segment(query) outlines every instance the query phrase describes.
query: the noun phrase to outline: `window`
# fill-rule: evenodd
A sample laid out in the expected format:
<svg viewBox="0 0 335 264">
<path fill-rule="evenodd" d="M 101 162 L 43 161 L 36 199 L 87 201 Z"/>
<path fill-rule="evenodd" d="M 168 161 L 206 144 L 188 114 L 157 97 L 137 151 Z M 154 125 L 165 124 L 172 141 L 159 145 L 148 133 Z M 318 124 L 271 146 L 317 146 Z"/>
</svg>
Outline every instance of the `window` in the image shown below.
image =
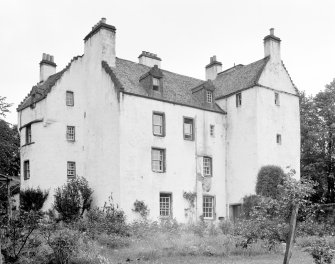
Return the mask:
<svg viewBox="0 0 335 264">
<path fill-rule="evenodd" d="M 170 217 L 172 214 L 172 209 L 171 211 L 172 205 L 172 195 L 168 193 L 160 193 L 160 216 L 165 217 Z"/>
<path fill-rule="evenodd" d="M 194 132 L 193 125 L 193 119 L 191 118 L 184 118 L 183 131 L 184 129 L 184 139 L 187 140 L 192 140 L 190 141 L 194 140 L 194 134 L 193 130 Z"/>
<path fill-rule="evenodd" d="M 30 179 L 30 167 L 29 160 L 25 160 L 27 161 L 24 161 L 24 180 L 26 180 Z"/>
<path fill-rule="evenodd" d="M 282 139 L 281 138 L 281 134 L 277 134 L 276 136 L 276 140 L 277 144 L 281 145 Z"/>
<path fill-rule="evenodd" d="M 66 105 L 69 106 L 74 106 L 74 93 L 71 91 L 66 91 Z"/>
<path fill-rule="evenodd" d="M 153 77 L 152 80 L 153 78 L 153 90 L 155 91 L 159 91 L 160 81 L 158 78 Z"/>
<path fill-rule="evenodd" d="M 75 141 L 75 127 L 73 126 L 67 126 L 67 128 L 66 137 L 68 141 Z"/>
<path fill-rule="evenodd" d="M 31 142 L 31 125 L 27 125 L 26 128 L 26 144 L 32 143 Z"/>
<path fill-rule="evenodd" d="M 164 113 L 160 113 L 154 112 L 153 115 L 153 134 L 157 136 L 165 136 L 165 117 Z"/>
<path fill-rule="evenodd" d="M 165 151 L 164 149 L 152 148 L 152 171 L 157 172 L 165 172 Z"/>
<path fill-rule="evenodd" d="M 214 125 L 210 125 L 210 136 L 214 137 L 215 135 L 215 126 Z"/>
<path fill-rule="evenodd" d="M 68 179 L 72 179 L 76 177 L 76 166 L 75 162 L 69 161 L 67 163 L 67 177 Z"/>
<path fill-rule="evenodd" d="M 237 93 L 239 94 L 236 94 L 236 107 L 240 107 L 242 103 L 242 97 L 241 93 Z"/>
<path fill-rule="evenodd" d="M 213 99 L 213 93 L 211 91 L 207 91 L 206 93 L 207 97 L 206 95 L 207 99 L 207 103 L 212 103 Z"/>
<path fill-rule="evenodd" d="M 279 106 L 280 104 L 279 93 L 275 92 L 275 105 Z"/>
<path fill-rule="evenodd" d="M 204 176 L 212 176 L 212 159 L 209 157 L 203 157 L 203 172 Z"/>
<path fill-rule="evenodd" d="M 203 196 L 203 215 L 204 219 L 213 219 L 214 217 L 214 197 L 212 196 Z"/>
</svg>

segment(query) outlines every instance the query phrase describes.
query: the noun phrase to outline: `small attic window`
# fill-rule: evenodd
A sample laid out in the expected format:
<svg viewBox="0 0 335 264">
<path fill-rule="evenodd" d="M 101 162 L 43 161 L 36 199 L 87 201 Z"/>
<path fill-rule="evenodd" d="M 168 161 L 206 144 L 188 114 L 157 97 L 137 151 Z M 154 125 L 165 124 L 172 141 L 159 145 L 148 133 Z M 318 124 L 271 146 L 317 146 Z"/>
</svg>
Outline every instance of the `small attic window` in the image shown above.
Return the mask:
<svg viewBox="0 0 335 264">
<path fill-rule="evenodd" d="M 213 99 L 213 93 L 211 91 L 207 91 L 206 94 L 207 103 L 212 103 Z"/>
<path fill-rule="evenodd" d="M 153 77 L 152 80 L 153 78 L 153 90 L 155 91 L 159 91 L 160 81 L 158 78 Z"/>
</svg>

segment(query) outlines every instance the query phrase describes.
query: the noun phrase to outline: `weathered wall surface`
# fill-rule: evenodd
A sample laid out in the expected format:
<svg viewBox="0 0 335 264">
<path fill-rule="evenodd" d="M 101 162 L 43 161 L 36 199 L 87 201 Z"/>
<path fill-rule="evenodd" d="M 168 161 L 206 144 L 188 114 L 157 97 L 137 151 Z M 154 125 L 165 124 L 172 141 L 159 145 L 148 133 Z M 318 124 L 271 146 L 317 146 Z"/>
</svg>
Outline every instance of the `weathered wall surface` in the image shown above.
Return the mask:
<svg viewBox="0 0 335 264">
<path fill-rule="evenodd" d="M 216 217 L 225 216 L 225 132 L 224 127 L 225 115 L 162 102 L 157 100 L 150 100 L 135 96 L 123 95 L 121 99 L 120 132 L 120 159 L 121 199 L 120 205 L 125 211 L 130 220 L 136 218 L 136 214 L 132 211 L 134 202 L 138 200 L 143 200 L 150 210 L 150 218 L 155 219 L 159 218 L 159 192 L 165 192 L 172 193 L 173 216 L 179 221 L 186 222 L 185 210 L 188 206 L 186 201 L 183 197 L 183 192 L 198 191 L 196 216 L 202 215 L 202 182 L 197 180 L 197 173 L 202 173 L 202 161 L 201 157 L 205 155 L 213 157 L 213 176 L 211 180 L 211 189 L 206 193 L 216 197 Z M 166 149 L 166 172 L 162 173 L 153 172 L 151 168 L 151 147 L 156 147 Z M 166 137 L 155 137 L 152 132 L 152 117 L 153 111 L 165 112 L 166 122 Z M 194 118 L 195 126 L 195 141 L 188 141 L 183 139 L 183 117 L 189 117 Z M 215 125 L 215 138 L 209 135 L 210 124 Z"/>
</svg>

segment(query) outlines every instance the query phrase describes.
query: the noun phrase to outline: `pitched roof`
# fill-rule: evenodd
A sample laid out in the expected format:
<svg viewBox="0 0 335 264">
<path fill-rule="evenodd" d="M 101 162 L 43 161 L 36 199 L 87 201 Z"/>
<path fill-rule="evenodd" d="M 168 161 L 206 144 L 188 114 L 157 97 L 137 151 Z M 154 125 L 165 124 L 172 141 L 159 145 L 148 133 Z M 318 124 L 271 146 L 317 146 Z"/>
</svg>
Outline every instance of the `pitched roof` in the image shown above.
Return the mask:
<svg viewBox="0 0 335 264">
<path fill-rule="evenodd" d="M 238 65 L 231 68 L 218 74 L 217 78 L 213 82 L 216 88 L 214 94 L 216 98 L 220 98 L 237 92 L 244 89 L 249 88 L 256 85 L 264 68 L 268 61 L 270 57 L 266 57 L 262 59 L 247 65 Z"/>
<path fill-rule="evenodd" d="M 19 105 L 16 111 L 20 111 L 34 104 L 35 103 L 40 101 L 45 98 L 50 91 L 51 91 L 51 89 L 67 70 L 70 67 L 71 63 L 81 57 L 83 56 L 81 55 L 82 56 L 77 56 L 73 58 L 63 70 L 50 76 L 49 76 L 47 80 L 43 82 L 41 82 L 32 87 L 31 91 L 29 93 L 25 98 Z"/>
<path fill-rule="evenodd" d="M 166 70 L 161 70 L 163 75 L 163 100 L 171 102 L 203 109 L 220 112 L 224 112 L 219 106 L 215 105 L 212 107 L 209 105 L 204 104 L 192 96 L 192 88 L 196 87 L 205 82 L 201 80 L 170 72 Z M 146 90 L 141 84 L 139 80 L 145 74 L 150 71 L 150 67 L 141 64 L 118 58 L 116 58 L 116 67 L 110 68 L 110 70 L 114 73 L 115 77 L 119 82 L 122 87 L 121 88 L 126 92 L 146 97 L 149 97 L 148 93 Z"/>
</svg>

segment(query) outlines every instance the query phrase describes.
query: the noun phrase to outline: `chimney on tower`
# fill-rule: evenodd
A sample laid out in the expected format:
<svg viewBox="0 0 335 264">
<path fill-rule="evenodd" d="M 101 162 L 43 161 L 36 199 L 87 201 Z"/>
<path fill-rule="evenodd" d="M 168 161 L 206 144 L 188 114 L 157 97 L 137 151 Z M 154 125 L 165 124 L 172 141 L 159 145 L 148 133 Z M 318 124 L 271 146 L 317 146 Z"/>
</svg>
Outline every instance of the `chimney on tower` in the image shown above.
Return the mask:
<svg viewBox="0 0 335 264">
<path fill-rule="evenodd" d="M 44 53 L 43 53 L 41 62 L 40 63 L 40 81 L 44 81 L 48 79 L 48 77 L 56 73 L 56 66 L 57 66 L 54 61 L 54 56 Z"/>
</svg>

